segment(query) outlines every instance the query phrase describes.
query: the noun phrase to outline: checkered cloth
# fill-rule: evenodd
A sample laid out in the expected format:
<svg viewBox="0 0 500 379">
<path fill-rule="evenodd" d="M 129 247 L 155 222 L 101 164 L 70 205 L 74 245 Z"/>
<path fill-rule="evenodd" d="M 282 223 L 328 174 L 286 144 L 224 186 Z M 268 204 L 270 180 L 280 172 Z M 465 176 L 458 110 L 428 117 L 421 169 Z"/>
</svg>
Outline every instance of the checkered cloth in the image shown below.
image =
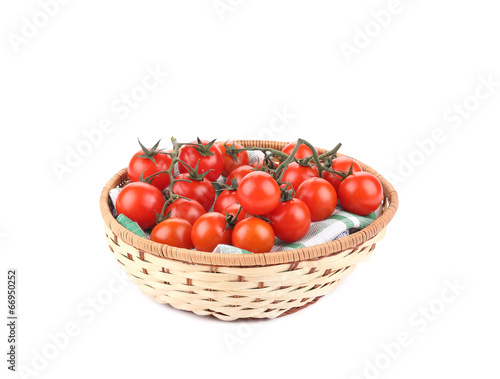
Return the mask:
<svg viewBox="0 0 500 379">
<path fill-rule="evenodd" d="M 271 251 L 280 251 L 308 247 L 335 240 L 346 236 L 353 232 L 364 228 L 371 224 L 376 219 L 377 215 L 380 211 L 374 212 L 367 216 L 359 216 L 345 211 L 339 204 L 333 214 L 327 219 L 316 222 L 312 222 L 308 231 L 302 239 L 291 243 L 287 243 L 276 238 L 274 245 Z M 230 254 L 250 254 L 252 253 L 235 247 L 227 245 L 218 245 L 214 252 Z"/>
</svg>

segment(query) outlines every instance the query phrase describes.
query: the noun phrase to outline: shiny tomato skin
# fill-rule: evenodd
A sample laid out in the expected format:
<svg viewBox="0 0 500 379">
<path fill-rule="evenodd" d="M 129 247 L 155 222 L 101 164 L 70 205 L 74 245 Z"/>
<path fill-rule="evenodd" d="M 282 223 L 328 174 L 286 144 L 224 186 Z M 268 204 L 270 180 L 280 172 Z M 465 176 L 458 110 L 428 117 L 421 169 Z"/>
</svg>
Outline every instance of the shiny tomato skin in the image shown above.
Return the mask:
<svg viewBox="0 0 500 379">
<path fill-rule="evenodd" d="M 296 160 L 297 159 L 301 159 L 313 155 L 311 149 L 307 146 L 303 144 L 301 145 L 300 145 L 295 155 Z M 297 142 L 292 142 L 288 144 L 281 151 L 287 154 L 290 155 L 297 144 Z"/>
<path fill-rule="evenodd" d="M 152 241 L 175 247 L 189 249 L 193 248 L 191 237 L 192 225 L 187 220 L 179 218 L 170 218 L 161 222 L 154 227 L 151 233 L 150 237 Z"/>
<path fill-rule="evenodd" d="M 220 213 L 226 208 L 232 204 L 237 203 L 238 199 L 237 198 L 237 194 L 235 190 L 228 190 L 226 189 L 221 192 L 217 198 L 214 205 L 214 211 Z"/>
<path fill-rule="evenodd" d="M 222 173 L 223 176 L 227 177 L 232 171 L 238 167 L 245 165 L 249 165 L 249 157 L 247 151 L 243 151 L 236 154 L 237 162 L 233 159 L 233 157 L 227 154 L 225 145 L 233 146 L 232 140 L 227 142 L 220 142 L 216 143 L 220 150 L 223 158 L 223 162 L 224 166 Z M 234 147 L 239 149 L 244 147 L 238 143 L 234 143 Z"/>
<path fill-rule="evenodd" d="M 262 171 L 263 166 L 264 162 L 261 160 L 251 163 L 250 166 L 252 167 L 256 170 L 258 170 Z M 282 163 L 277 160 L 275 160 L 277 159 L 273 160 L 274 165 L 274 169 L 275 169 Z M 267 173 L 272 174 L 272 171 L 268 168 L 263 170 L 263 171 Z"/>
<path fill-rule="evenodd" d="M 226 180 L 226 185 L 231 185 L 232 183 L 232 179 L 236 177 L 237 183 L 239 185 L 242 179 L 248 174 L 252 172 L 256 171 L 252 166 L 248 165 L 243 165 L 236 168 L 232 171 L 229 174 Z"/>
<path fill-rule="evenodd" d="M 172 160 L 170 156 L 166 154 L 155 154 L 154 157 L 156 164 L 149 158 L 140 158 L 139 156 L 145 153 L 141 150 L 134 155 L 131 159 L 128 166 L 127 171 L 130 182 L 139 182 L 142 173 L 144 178 L 159 172 L 168 170 L 171 164 Z M 168 187 L 170 183 L 170 179 L 167 173 L 163 173 L 154 177 L 151 184 L 161 190 L 163 190 Z"/>
<path fill-rule="evenodd" d="M 315 166 L 310 167 L 308 166 L 301 166 L 296 162 L 292 162 L 286 169 L 283 175 L 282 180 L 283 182 L 287 182 L 291 183 L 294 190 L 297 191 L 298 187 L 306 180 L 310 178 L 316 177 L 320 176 L 318 170 Z"/>
<path fill-rule="evenodd" d="M 256 215 L 261 215 L 272 212 L 279 205 L 281 194 L 280 187 L 271 175 L 260 171 L 255 171 L 245 176 L 242 180 L 237 190 L 237 195 L 238 201 L 242 206 L 246 210 L 250 213 Z"/>
<path fill-rule="evenodd" d="M 302 200 L 308 207 L 310 211 L 312 221 L 321 221 L 331 216 L 337 205 L 337 195 L 333 186 L 326 180 L 318 177 L 309 179 L 303 182 L 299 187 L 296 194 L 296 197 Z"/>
<path fill-rule="evenodd" d="M 383 199 L 383 188 L 379 180 L 373 175 L 367 172 L 357 172 L 347 177 L 342 183 L 339 190 L 339 199 L 342 206 L 346 211 L 363 216 L 367 215 L 375 211 L 380 205 Z"/>
<path fill-rule="evenodd" d="M 210 212 L 203 215 L 194 223 L 191 234 L 191 238 L 195 248 L 199 251 L 211 252 L 220 244 L 224 244 L 231 245 L 231 240 L 232 231 L 230 228 L 226 228 L 226 220 L 225 215 L 215 212 Z"/>
<path fill-rule="evenodd" d="M 233 215 L 235 218 L 237 214 L 237 221 L 238 222 L 248 217 L 251 217 L 249 213 L 243 209 L 239 203 L 233 203 L 223 210 L 221 213 L 225 215 L 228 214 Z"/>
<path fill-rule="evenodd" d="M 311 222 L 311 214 L 306 204 L 301 200 L 297 198 L 294 198 L 288 201 L 281 202 L 275 210 L 266 216 L 271 221 L 271 225 L 275 233 L 276 237 L 285 242 L 294 242 L 304 237 L 309 229 Z"/>
<path fill-rule="evenodd" d="M 189 178 L 189 174 L 181 174 L 176 177 L 176 179 L 181 179 L 189 181 L 180 181 L 175 183 L 173 187 L 173 192 L 178 195 L 179 195 L 198 201 L 204 208 L 208 212 L 211 208 L 214 202 L 215 198 L 215 190 L 211 182 L 205 178 L 200 181 L 194 180 Z"/>
<path fill-rule="evenodd" d="M 170 213 L 170 218 L 179 218 L 187 220 L 191 225 L 202 215 L 206 213 L 206 211 L 202 205 L 197 201 L 192 199 L 188 200 L 180 198 L 168 205 L 164 213 L 166 217 Z"/>
<path fill-rule="evenodd" d="M 193 146 L 186 145 L 181 148 L 179 152 L 179 159 L 188 164 L 192 168 L 194 168 L 199 161 L 198 173 L 202 173 L 211 170 L 205 177 L 210 181 L 216 181 L 221 174 L 224 167 L 224 164 L 222 154 L 218 146 L 214 144 L 211 146 L 210 151 L 213 155 L 202 156 Z M 187 173 L 188 171 L 186 167 L 180 162 L 179 167 L 179 173 Z M 209 141 L 202 140 L 203 145 L 207 145 Z M 197 141 L 193 141 L 192 143 L 197 143 Z"/>
<path fill-rule="evenodd" d="M 275 241 L 275 237 L 273 229 L 268 223 L 261 219 L 254 217 L 250 217 L 238 222 L 234 228 L 232 236 L 232 242 L 233 246 L 255 253 L 263 253 L 271 251 Z"/>
<path fill-rule="evenodd" d="M 336 171 L 343 171 L 348 172 L 352 164 L 353 169 L 353 173 L 356 172 L 361 172 L 362 170 L 361 166 L 355 161 L 351 158 L 345 157 L 338 157 L 333 160 L 332 169 Z M 338 194 L 339 188 L 343 180 L 340 176 L 330 173 L 326 171 L 323 171 L 323 178 L 330 182 L 334 187 Z"/>
<path fill-rule="evenodd" d="M 156 213 L 160 214 L 165 201 L 163 194 L 156 186 L 142 182 L 134 182 L 125 186 L 117 196 L 116 205 L 116 210 L 118 214 L 123 214 L 136 223 L 144 230 L 153 227 L 156 223 Z"/>
</svg>

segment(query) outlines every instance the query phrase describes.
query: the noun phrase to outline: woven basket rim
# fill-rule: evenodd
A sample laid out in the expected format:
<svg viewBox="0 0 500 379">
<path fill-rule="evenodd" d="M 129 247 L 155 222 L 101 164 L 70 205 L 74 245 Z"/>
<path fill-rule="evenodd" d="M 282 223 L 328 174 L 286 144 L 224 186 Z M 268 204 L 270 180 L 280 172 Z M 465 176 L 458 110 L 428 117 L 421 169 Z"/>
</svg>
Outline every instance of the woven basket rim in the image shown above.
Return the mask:
<svg viewBox="0 0 500 379">
<path fill-rule="evenodd" d="M 196 251 L 187 249 L 173 247 L 155 242 L 141 237 L 124 228 L 113 216 L 109 206 L 109 191 L 123 184 L 128 180 L 126 167 L 119 171 L 107 182 L 101 193 L 100 202 L 100 210 L 105 223 L 113 233 L 123 241 L 143 252 L 152 254 L 166 259 L 170 259 L 186 263 L 216 266 L 236 267 L 263 266 L 297 262 L 325 257 L 359 246 L 374 237 L 386 227 L 395 215 L 398 207 L 398 194 L 392 185 L 381 175 L 369 166 L 354 158 L 359 163 L 364 171 L 372 173 L 379 179 L 383 187 L 386 206 L 383 211 L 382 215 L 367 227 L 348 236 L 336 240 L 305 248 L 256 254 L 228 254 Z M 249 140 L 236 140 L 235 142 L 245 146 L 255 146 L 281 149 L 288 143 L 284 142 Z M 318 148 L 319 153 L 326 150 Z M 338 156 L 347 156 L 342 153 Z"/>
</svg>

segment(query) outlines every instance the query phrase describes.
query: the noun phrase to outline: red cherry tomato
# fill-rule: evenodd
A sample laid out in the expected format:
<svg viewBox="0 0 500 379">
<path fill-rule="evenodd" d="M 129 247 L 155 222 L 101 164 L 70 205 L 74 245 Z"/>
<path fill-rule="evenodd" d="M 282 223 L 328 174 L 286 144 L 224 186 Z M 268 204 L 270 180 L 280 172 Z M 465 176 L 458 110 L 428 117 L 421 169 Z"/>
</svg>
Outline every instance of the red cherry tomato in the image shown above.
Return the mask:
<svg viewBox="0 0 500 379">
<path fill-rule="evenodd" d="M 206 213 L 206 211 L 202 205 L 198 201 L 194 200 L 188 200 L 180 198 L 168 205 L 165 211 L 165 216 L 170 213 L 170 218 L 179 218 L 187 220 L 191 225 L 202 215 Z"/>
<path fill-rule="evenodd" d="M 281 194 L 280 187 L 271 175 L 260 171 L 255 171 L 245 176 L 242 180 L 237 190 L 237 194 L 238 202 L 242 205 L 244 209 L 253 214 L 257 215 L 261 215 L 272 212 L 279 205 Z"/>
<path fill-rule="evenodd" d="M 214 181 L 218 179 L 222 172 L 224 165 L 222 154 L 218 146 L 214 144 L 209 149 L 211 155 L 202 155 L 196 148 L 196 146 L 186 145 L 181 148 L 179 152 L 179 159 L 188 164 L 192 168 L 194 168 L 198 162 L 198 173 L 200 174 L 212 170 L 205 177 L 210 181 Z M 187 173 L 188 171 L 186 167 L 180 162 L 179 167 L 180 173 Z M 209 141 L 202 140 L 202 145 L 207 145 Z M 197 140 L 192 143 L 197 143 Z"/>
<path fill-rule="evenodd" d="M 228 228 L 225 216 L 222 213 L 210 212 L 203 215 L 194 223 L 191 234 L 191 238 L 195 248 L 199 251 L 211 252 L 220 244 L 231 244 L 232 229 Z"/>
<path fill-rule="evenodd" d="M 301 200 L 297 198 L 294 198 L 288 201 L 281 202 L 275 210 L 266 216 L 271 221 L 271 225 L 275 233 L 276 237 L 286 242 L 293 242 L 303 238 L 309 229 L 311 222 L 311 214 L 307 205 Z"/>
<path fill-rule="evenodd" d="M 240 204 L 236 203 L 233 203 L 222 211 L 221 213 L 225 215 L 228 214 L 236 217 L 237 214 L 237 221 L 238 222 L 248 217 L 250 217 L 250 214 L 243 209 Z"/>
<path fill-rule="evenodd" d="M 193 248 L 191 237 L 192 225 L 187 220 L 179 218 L 170 218 L 161 222 L 153 228 L 150 237 L 152 241 L 180 248 L 191 249 Z"/>
<path fill-rule="evenodd" d="M 309 209 L 311 214 L 311 221 L 321 221 L 331 216 L 337 205 L 337 195 L 333 186 L 327 181 L 321 178 L 312 178 L 303 182 L 299 187 L 295 196 L 305 202 Z"/>
<path fill-rule="evenodd" d="M 233 178 L 236 178 L 237 182 L 238 186 L 239 185 L 242 179 L 248 174 L 252 172 L 257 171 L 251 166 L 247 165 L 243 165 L 236 168 L 232 171 L 229 174 L 226 181 L 227 186 L 233 184 L 231 183 Z"/>
<path fill-rule="evenodd" d="M 303 144 L 301 145 L 300 145 L 295 155 L 296 160 L 297 159 L 301 159 L 313 155 L 311 149 L 307 146 Z M 297 144 L 297 142 L 292 142 L 288 144 L 281 151 L 287 154 L 290 155 Z"/>
<path fill-rule="evenodd" d="M 339 157 L 334 159 L 332 165 L 332 169 L 336 171 L 343 171 L 348 172 L 352 164 L 353 169 L 353 173 L 356 172 L 361 172 L 362 170 L 361 166 L 355 161 L 351 158 L 345 157 Z M 334 187 L 338 194 L 339 188 L 343 180 L 339 175 L 335 175 L 326 171 L 323 171 L 323 178 L 330 182 Z"/>
<path fill-rule="evenodd" d="M 284 182 L 290 182 L 294 190 L 297 191 L 298 187 L 306 180 L 310 178 L 316 177 L 320 176 L 318 170 L 315 166 L 310 167 L 308 166 L 302 166 L 296 162 L 292 162 L 286 169 L 283 175 L 282 180 Z"/>
<path fill-rule="evenodd" d="M 219 142 L 216 144 L 219 148 L 222 154 L 224 166 L 222 173 L 222 175 L 227 177 L 229 173 L 230 173 L 235 169 L 240 166 L 249 164 L 249 157 L 247 151 L 243 151 L 236 154 L 237 161 L 234 160 L 233 157 L 227 154 L 225 145 L 229 146 L 233 146 L 232 140 L 227 142 Z M 243 148 L 243 146 L 237 143 L 233 143 L 235 148 Z"/>
<path fill-rule="evenodd" d="M 343 208 L 347 211 L 356 214 L 364 216 L 374 212 L 380 205 L 383 199 L 383 188 L 379 180 L 373 175 L 367 172 L 357 172 L 347 177 L 342 183 L 339 190 L 339 199 Z"/>
<path fill-rule="evenodd" d="M 214 205 L 214 211 L 219 213 L 221 212 L 230 205 L 237 202 L 238 201 L 237 196 L 236 190 L 230 190 L 226 189 L 221 192 L 217 198 Z"/>
<path fill-rule="evenodd" d="M 273 248 L 275 237 L 273 229 L 268 223 L 261 219 L 253 217 L 242 220 L 237 223 L 233 231 L 232 238 L 233 246 L 255 253 L 261 253 L 268 252 Z"/>
<path fill-rule="evenodd" d="M 262 170 L 262 168 L 264 163 L 262 160 L 258 160 L 260 161 L 252 162 L 250 166 L 258 170 Z M 275 160 L 273 161 L 274 165 L 274 169 L 276 169 L 280 164 L 281 163 L 277 160 Z M 268 168 L 263 171 L 270 174 L 271 174 L 271 170 Z"/>
<path fill-rule="evenodd" d="M 125 186 L 117 196 L 116 205 L 117 214 L 123 214 L 133 221 L 137 222 L 142 229 L 148 229 L 152 227 L 156 224 L 156 213 L 160 214 L 165 201 L 163 194 L 156 186 L 142 182 L 134 182 Z"/>
<path fill-rule="evenodd" d="M 211 182 L 204 178 L 203 180 L 199 181 L 191 179 L 188 174 L 181 174 L 175 178 L 178 179 L 189 180 L 187 181 L 183 181 L 175 182 L 173 189 L 173 193 L 198 201 L 202 205 L 207 212 L 211 209 L 215 199 L 215 190 Z"/>
<path fill-rule="evenodd" d="M 127 171 L 130 182 L 139 182 L 142 173 L 144 178 L 159 172 L 168 170 L 171 164 L 172 160 L 169 155 L 157 153 L 153 157 L 155 162 L 148 158 L 141 158 L 140 155 L 145 155 L 144 151 L 141 150 L 133 156 L 129 163 Z M 170 179 L 167 173 L 163 173 L 154 177 L 151 184 L 161 190 L 163 190 L 170 185 Z"/>
</svg>

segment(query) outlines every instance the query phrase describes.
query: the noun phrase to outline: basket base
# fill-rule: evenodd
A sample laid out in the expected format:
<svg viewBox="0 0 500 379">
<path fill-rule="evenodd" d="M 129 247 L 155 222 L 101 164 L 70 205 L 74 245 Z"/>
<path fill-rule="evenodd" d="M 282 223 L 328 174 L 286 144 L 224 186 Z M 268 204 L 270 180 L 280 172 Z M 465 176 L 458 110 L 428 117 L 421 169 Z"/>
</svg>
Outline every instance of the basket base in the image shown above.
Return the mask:
<svg viewBox="0 0 500 379">
<path fill-rule="evenodd" d="M 309 306 L 315 303 L 321 298 L 324 296 L 323 294 L 323 296 L 319 296 L 314 299 L 306 304 L 300 307 L 291 308 L 291 309 L 285 312 L 279 316 L 277 317 L 281 317 L 292 314 Z"/>
</svg>

